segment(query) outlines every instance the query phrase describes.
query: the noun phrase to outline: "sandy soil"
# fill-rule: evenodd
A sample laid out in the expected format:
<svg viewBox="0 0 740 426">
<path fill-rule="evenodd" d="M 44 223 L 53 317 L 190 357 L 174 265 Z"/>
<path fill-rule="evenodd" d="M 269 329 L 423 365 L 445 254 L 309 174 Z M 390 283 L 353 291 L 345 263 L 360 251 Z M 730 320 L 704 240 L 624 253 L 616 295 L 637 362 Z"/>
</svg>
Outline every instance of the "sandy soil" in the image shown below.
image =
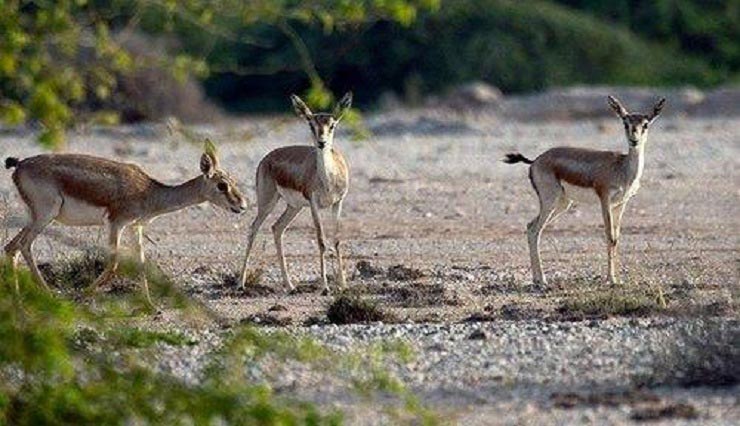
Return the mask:
<svg viewBox="0 0 740 426">
<path fill-rule="evenodd" d="M 371 116 L 367 123 L 376 136 L 355 142 L 346 131 L 338 135 L 336 143 L 351 165 L 351 188 L 344 207 L 343 234 L 349 284 L 395 314 L 403 322 L 457 322 L 474 315 L 526 321 L 555 317 L 562 301 L 609 290 L 605 280 L 606 252 L 598 204 L 577 206 L 544 233 L 542 258 L 551 285 L 545 289 L 531 286 L 525 226 L 537 213 L 537 202 L 524 165 L 505 165 L 499 160 L 513 149 L 531 157 L 553 146 L 565 145 L 625 151 L 626 145 L 618 119 L 526 123 L 506 121 L 492 115 L 462 116 L 436 111 L 415 111 Z M 721 314 L 735 318 L 740 264 L 740 118 L 695 119 L 675 116 L 659 120 L 651 130 L 642 185 L 625 212 L 621 245 L 624 288 L 664 294 L 668 302 L 667 316 L 679 316 L 718 306 Z M 260 284 L 268 287 L 261 296 L 247 295 L 224 286 L 222 274 L 239 270 L 249 224 L 257 210 L 254 205 L 241 217 L 203 205 L 158 219 L 147 229 L 149 256 L 186 288 L 224 317 L 236 320 L 267 313 L 276 303 L 288 309 L 268 313 L 298 326 L 311 317 L 322 316 L 331 297 L 318 294 L 318 255 L 309 213 L 305 210 L 286 234 L 285 247 L 293 280 L 307 291 L 290 295 L 283 290 L 269 227 L 283 208 L 280 203 L 259 236 L 250 267 L 263 270 Z M 72 135 L 68 151 L 90 153 L 140 164 L 157 178 L 172 184 L 196 175 L 200 146 L 168 133 L 163 125 L 82 130 Z M 296 118 L 284 117 L 236 120 L 215 126 L 190 128 L 194 135 L 208 135 L 220 145 L 223 167 L 236 177 L 249 198 L 253 202 L 254 171 L 260 158 L 277 146 L 308 143 L 308 127 Z M 36 244 L 35 251 L 40 262 L 58 262 L 85 247 L 104 243 L 104 231 L 97 228 L 63 228 L 55 225 Z M 25 221 L 24 209 L 7 173 L 0 181 L 0 191 L 8 201 L 3 209 L 8 236 L 12 236 Z M 0 153 L 22 157 L 41 152 L 27 132 L 6 131 L 0 135 Z M 388 275 L 387 270 L 397 264 L 420 271 L 421 277 L 405 281 Z M 381 271 L 375 277 L 359 273 L 358 261 Z M 593 422 L 599 412 L 561 422 Z M 477 414 L 497 407 L 484 404 L 473 409 Z M 531 419 L 548 417 L 544 411 Z"/>
</svg>

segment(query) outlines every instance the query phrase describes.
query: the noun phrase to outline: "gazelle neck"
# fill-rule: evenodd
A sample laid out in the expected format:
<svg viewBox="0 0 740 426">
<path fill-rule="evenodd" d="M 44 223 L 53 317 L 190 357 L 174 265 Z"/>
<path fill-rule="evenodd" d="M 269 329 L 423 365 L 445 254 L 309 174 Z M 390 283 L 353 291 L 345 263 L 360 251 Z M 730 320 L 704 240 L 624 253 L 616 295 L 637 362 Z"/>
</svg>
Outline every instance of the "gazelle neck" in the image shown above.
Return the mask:
<svg viewBox="0 0 740 426">
<path fill-rule="evenodd" d="M 632 181 L 638 181 L 641 177 L 643 172 L 644 166 L 644 158 L 645 142 L 644 142 L 635 147 L 630 146 L 627 156 L 627 164 L 629 171 L 628 175 Z"/>
<path fill-rule="evenodd" d="M 329 187 L 332 181 L 332 177 L 335 173 L 335 165 L 333 153 L 333 148 L 328 147 L 323 149 L 316 149 L 317 153 L 317 175 L 322 184 L 327 188 Z"/>
<path fill-rule="evenodd" d="M 182 184 L 172 186 L 160 184 L 156 189 L 148 207 L 153 216 L 159 215 L 179 210 L 183 208 L 202 203 L 207 201 L 203 194 L 203 186 L 205 183 L 203 176 L 198 176 Z"/>
</svg>

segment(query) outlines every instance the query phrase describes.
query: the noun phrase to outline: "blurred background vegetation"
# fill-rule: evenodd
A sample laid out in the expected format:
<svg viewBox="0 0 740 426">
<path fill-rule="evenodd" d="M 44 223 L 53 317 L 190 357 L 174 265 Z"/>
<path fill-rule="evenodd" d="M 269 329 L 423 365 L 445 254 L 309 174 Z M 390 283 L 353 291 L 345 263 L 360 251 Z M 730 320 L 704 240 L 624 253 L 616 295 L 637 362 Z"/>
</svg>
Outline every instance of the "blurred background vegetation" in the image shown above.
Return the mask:
<svg viewBox="0 0 740 426">
<path fill-rule="evenodd" d="M 0 114 L 6 124 L 31 123 L 39 127 L 41 143 L 58 147 L 66 129 L 78 122 L 110 124 L 158 119 L 172 115 L 189 122 L 208 120 L 221 113 L 287 111 L 286 94 L 294 92 L 304 95 L 313 107 L 328 107 L 334 94 L 353 89 L 358 105 L 371 108 L 382 94 L 392 92 L 412 104 L 429 94 L 441 93 L 455 85 L 475 80 L 490 83 L 506 93 L 520 93 L 576 84 L 654 85 L 671 86 L 688 84 L 703 87 L 740 81 L 740 0 L 615 0 L 607 2 L 595 0 L 247 0 L 44 0 L 26 1 L 0 0 Z"/>
</svg>

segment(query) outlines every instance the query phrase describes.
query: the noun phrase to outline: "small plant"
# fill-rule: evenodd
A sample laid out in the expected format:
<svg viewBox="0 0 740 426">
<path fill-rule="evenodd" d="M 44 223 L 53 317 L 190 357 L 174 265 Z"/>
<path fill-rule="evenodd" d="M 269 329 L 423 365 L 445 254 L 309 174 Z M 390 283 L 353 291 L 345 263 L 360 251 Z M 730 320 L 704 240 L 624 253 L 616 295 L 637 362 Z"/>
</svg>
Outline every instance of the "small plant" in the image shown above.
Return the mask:
<svg viewBox="0 0 740 426">
<path fill-rule="evenodd" d="M 417 269 L 398 264 L 390 267 L 387 274 L 389 279 L 396 281 L 407 281 L 416 280 L 420 278 L 424 277 L 424 273 Z"/>
<path fill-rule="evenodd" d="M 374 303 L 366 299 L 363 299 L 358 296 L 352 295 L 340 295 L 334 299 L 327 311 L 327 317 L 332 324 L 346 324 L 376 322 L 381 321 L 390 322 L 396 319 L 393 316 L 383 311 Z"/>
<path fill-rule="evenodd" d="M 637 289 L 622 289 L 605 292 L 597 292 L 585 294 L 581 294 L 574 298 L 569 298 L 564 301 L 557 310 L 560 315 L 576 320 L 593 317 L 602 318 L 613 316 L 645 316 L 660 312 L 664 309 L 662 298 L 662 293 L 655 298 L 645 292 Z"/>
<path fill-rule="evenodd" d="M 685 403 L 672 403 L 668 404 L 655 406 L 651 405 L 636 407 L 631 414 L 631 419 L 638 421 L 653 421 L 667 419 L 695 419 L 699 417 L 698 411 L 693 405 Z"/>
<path fill-rule="evenodd" d="M 87 249 L 81 255 L 67 259 L 59 262 L 47 264 L 43 264 L 39 267 L 45 275 L 50 284 L 62 289 L 83 289 L 89 287 L 94 281 L 103 271 L 107 262 L 105 251 L 98 249 Z"/>
<path fill-rule="evenodd" d="M 120 347 L 145 348 L 155 345 L 157 343 L 162 343 L 174 346 L 191 346 L 198 342 L 178 332 L 165 332 L 149 331 L 136 328 L 125 327 L 120 329 L 111 330 L 108 334 L 108 340 L 115 346 Z"/>
</svg>

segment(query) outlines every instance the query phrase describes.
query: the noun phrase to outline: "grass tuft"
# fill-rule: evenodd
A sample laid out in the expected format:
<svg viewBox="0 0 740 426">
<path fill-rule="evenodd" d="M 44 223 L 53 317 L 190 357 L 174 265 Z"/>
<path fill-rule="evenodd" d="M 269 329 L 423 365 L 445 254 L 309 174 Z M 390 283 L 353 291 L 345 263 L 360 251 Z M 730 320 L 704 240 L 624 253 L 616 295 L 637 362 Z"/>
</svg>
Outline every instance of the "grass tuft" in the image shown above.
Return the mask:
<svg viewBox="0 0 740 426">
<path fill-rule="evenodd" d="M 50 285 L 63 289 L 83 289 L 89 287 L 92 282 L 102 273 L 107 263 L 107 257 L 104 251 L 100 249 L 88 249 L 83 252 L 82 255 L 70 258 L 63 261 L 52 263 L 46 263 L 39 266 L 46 279 Z"/>
<path fill-rule="evenodd" d="M 620 289 L 604 292 L 599 292 L 580 294 L 575 297 L 564 300 L 557 310 L 558 314 L 562 315 L 565 319 L 576 320 L 581 320 L 589 318 L 604 318 L 612 316 L 646 316 L 662 312 L 664 308 L 664 302 L 662 298 L 662 293 L 656 296 L 652 296 L 646 292 L 635 289 Z"/>
<path fill-rule="evenodd" d="M 330 323 L 335 324 L 347 324 L 377 322 L 379 321 L 386 322 L 391 322 L 395 321 L 395 317 L 379 308 L 374 302 L 352 295 L 341 295 L 336 297 L 327 310 L 327 317 Z"/>
</svg>

